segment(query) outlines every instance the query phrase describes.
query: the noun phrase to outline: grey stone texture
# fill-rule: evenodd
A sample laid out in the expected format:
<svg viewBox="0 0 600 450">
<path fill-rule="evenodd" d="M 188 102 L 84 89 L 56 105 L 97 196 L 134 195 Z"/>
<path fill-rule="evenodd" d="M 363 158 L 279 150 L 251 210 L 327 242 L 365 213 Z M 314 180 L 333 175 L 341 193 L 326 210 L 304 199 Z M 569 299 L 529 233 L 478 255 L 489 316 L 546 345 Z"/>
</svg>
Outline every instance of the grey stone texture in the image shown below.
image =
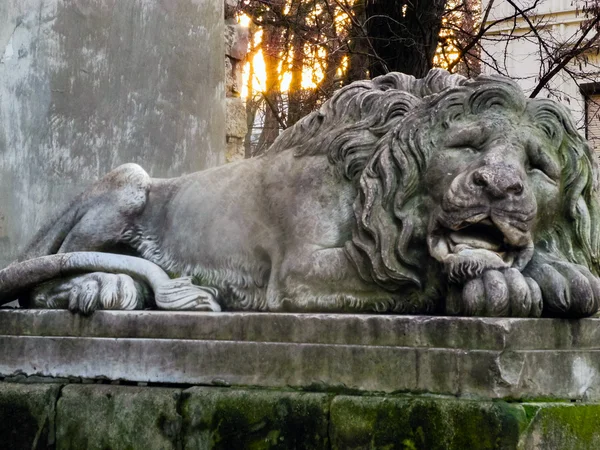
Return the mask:
<svg viewBox="0 0 600 450">
<path fill-rule="evenodd" d="M 140 162 L 156 177 L 171 177 L 224 163 L 225 123 L 223 2 L 210 0 L 135 1 L 99 0 L 76 2 L 61 0 L 9 0 L 0 2 L 0 199 L 0 266 L 14 259 L 18 250 L 48 218 L 92 181 L 123 162 Z"/>
<path fill-rule="evenodd" d="M 110 448 L 114 450 L 137 449 L 143 450 L 176 449 L 182 421 L 177 409 L 178 400 L 181 393 L 179 389 L 159 388 L 126 387 L 106 385 L 68 385 L 63 388 L 57 407 L 56 450 L 78 449 L 101 450 Z"/>
<path fill-rule="evenodd" d="M 39 384 L 35 385 L 6 383 L 0 383 L 0 448 L 15 450 L 44 449 L 53 447 L 55 440 L 55 407 L 61 386 L 54 384 Z"/>
<path fill-rule="evenodd" d="M 469 398 L 514 399 L 557 399 L 600 402 L 600 356 L 597 344 L 600 332 L 600 320 L 505 319 L 356 315 L 161 312 L 157 311 L 122 312 L 97 311 L 90 318 L 58 310 L 0 310 L 0 347 L 5 350 L 0 362 L 0 376 L 25 375 L 123 380 L 138 382 L 257 386 L 273 388 L 296 388 L 351 392 L 404 392 L 454 395 Z"/>
<path fill-rule="evenodd" d="M 30 449 L 175 449 L 271 449 L 275 450 L 326 449 L 339 450 L 362 449 L 476 450 L 491 449 L 546 450 L 551 449 L 596 450 L 600 437 L 600 403 L 520 402 L 458 399 L 453 397 L 424 395 L 346 395 L 275 390 L 208 387 L 176 388 L 98 384 L 23 384 L 0 382 L 0 446 L 11 450 Z"/>
</svg>

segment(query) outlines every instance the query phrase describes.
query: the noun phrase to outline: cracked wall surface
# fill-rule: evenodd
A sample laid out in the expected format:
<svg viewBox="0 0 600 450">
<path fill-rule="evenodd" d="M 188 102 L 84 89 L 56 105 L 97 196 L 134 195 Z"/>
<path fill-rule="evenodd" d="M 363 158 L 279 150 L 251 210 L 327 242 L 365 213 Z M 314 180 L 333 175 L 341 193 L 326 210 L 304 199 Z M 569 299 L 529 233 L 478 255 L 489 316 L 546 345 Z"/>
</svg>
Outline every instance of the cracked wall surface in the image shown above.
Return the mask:
<svg viewBox="0 0 600 450">
<path fill-rule="evenodd" d="M 88 184 L 120 164 L 132 161 L 143 166 L 153 177 L 171 177 L 222 164 L 225 160 L 224 2 L 208 0 L 131 1 L 103 0 L 72 1 L 62 0 L 9 0 L 0 2 L 0 266 L 4 266 L 15 258 L 18 251 L 40 226 Z"/>
</svg>

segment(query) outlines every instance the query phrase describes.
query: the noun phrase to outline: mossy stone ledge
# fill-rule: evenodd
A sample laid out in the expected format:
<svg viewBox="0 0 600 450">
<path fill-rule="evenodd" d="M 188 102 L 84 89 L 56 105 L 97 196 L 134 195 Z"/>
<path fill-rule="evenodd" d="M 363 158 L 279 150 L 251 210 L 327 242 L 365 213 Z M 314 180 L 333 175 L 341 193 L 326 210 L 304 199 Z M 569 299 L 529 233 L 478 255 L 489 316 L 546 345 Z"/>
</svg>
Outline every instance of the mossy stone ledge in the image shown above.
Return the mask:
<svg viewBox="0 0 600 450">
<path fill-rule="evenodd" d="M 87 318 L 64 311 L 0 311 L 0 448 L 23 449 L 277 449 L 595 449 L 600 448 L 600 320 L 507 319 L 309 314 L 114 312 L 100 311 Z"/>
<path fill-rule="evenodd" d="M 134 450 L 169 449 L 336 450 L 389 449 L 408 450 L 553 449 L 596 450 L 600 441 L 600 404 L 563 402 L 513 402 L 457 399 L 452 397 L 424 395 L 342 395 L 274 390 L 207 387 L 177 388 L 99 384 L 54 384 L 0 382 L 0 444 L 6 449 L 127 449 Z"/>
</svg>

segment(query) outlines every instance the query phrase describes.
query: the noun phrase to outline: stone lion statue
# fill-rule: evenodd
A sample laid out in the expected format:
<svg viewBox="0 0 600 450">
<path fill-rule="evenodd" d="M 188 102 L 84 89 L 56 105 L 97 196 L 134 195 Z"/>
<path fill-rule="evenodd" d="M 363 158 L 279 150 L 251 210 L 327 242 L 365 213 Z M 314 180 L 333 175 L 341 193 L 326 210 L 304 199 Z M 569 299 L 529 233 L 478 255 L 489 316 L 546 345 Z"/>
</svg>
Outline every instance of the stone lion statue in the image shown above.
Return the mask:
<svg viewBox="0 0 600 450">
<path fill-rule="evenodd" d="M 162 309 L 348 312 L 533 317 L 541 316 L 580 317 L 596 314 L 600 302 L 599 260 L 600 238 L 597 170 L 586 141 L 577 133 L 570 115 L 559 103 L 546 99 L 528 99 L 512 80 L 497 76 L 481 76 L 471 80 L 434 69 L 423 80 L 395 73 L 343 87 L 325 105 L 282 133 L 265 155 L 174 179 L 152 179 L 140 166 L 129 164 L 117 168 L 95 184 L 38 233 L 21 260 L 0 271 L 0 291 L 3 302 L 18 297 L 24 306 L 69 309 L 86 313 L 99 309 L 133 309 L 155 305 Z"/>
</svg>

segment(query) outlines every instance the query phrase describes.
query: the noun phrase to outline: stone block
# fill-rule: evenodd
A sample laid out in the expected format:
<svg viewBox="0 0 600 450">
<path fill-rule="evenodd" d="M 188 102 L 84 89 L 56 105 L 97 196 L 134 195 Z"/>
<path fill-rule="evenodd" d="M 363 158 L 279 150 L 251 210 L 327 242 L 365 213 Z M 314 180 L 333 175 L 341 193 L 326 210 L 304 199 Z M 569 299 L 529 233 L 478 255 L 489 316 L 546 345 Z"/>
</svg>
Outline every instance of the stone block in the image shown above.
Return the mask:
<svg viewBox="0 0 600 450">
<path fill-rule="evenodd" d="M 243 139 L 247 132 L 247 128 L 246 109 L 243 101 L 241 98 L 233 97 L 226 98 L 227 110 L 227 127 L 226 132 L 228 137 L 233 137 Z"/>
<path fill-rule="evenodd" d="M 0 310 L 0 329 L 3 334 L 30 336 L 101 337 L 248 341 L 353 345 L 387 347 L 417 347 L 423 349 L 489 350 L 493 351 L 518 350 L 576 350 L 595 349 L 600 339 L 600 319 L 585 319 L 576 321 L 539 319 L 499 319 L 481 318 L 348 314 L 300 314 L 244 312 L 226 313 L 206 313 L 174 311 L 98 311 L 88 317 L 61 310 Z"/>
<path fill-rule="evenodd" d="M 58 384 L 21 384 L 0 382 L 0 448 L 17 449 L 168 449 L 173 448 L 196 449 L 388 449 L 459 450 L 496 449 L 542 450 L 550 449 L 595 450 L 600 442 L 600 404 L 576 402 L 515 402 L 459 399 L 447 396 L 421 395 L 342 395 L 282 390 L 195 387 L 185 390 L 149 386 L 137 387 L 100 384 L 68 385 L 61 390 Z"/>
<path fill-rule="evenodd" d="M 324 394 L 255 390 L 243 390 L 195 387 L 184 391 L 182 405 L 183 427 L 183 444 L 185 449 L 221 449 L 225 450 L 238 449 L 328 449 L 328 421 L 330 397 Z"/>
<path fill-rule="evenodd" d="M 45 449 L 54 446 L 55 407 L 60 388 L 58 384 L 30 384 L 0 383 L 0 447 L 13 450 Z"/>
<path fill-rule="evenodd" d="M 177 411 L 177 404 L 181 393 L 180 389 L 101 385 L 68 385 L 63 390 L 57 405 L 57 427 L 56 431 L 57 449 L 99 449 L 139 449 L 143 450 L 164 449 L 175 449 L 180 436 L 181 418 Z"/>
<path fill-rule="evenodd" d="M 237 83 L 237 79 L 231 57 L 225 56 L 225 77 L 226 97 L 239 95 L 239 88 Z"/>
<path fill-rule="evenodd" d="M 59 338 L 0 336 L 0 347 L 8 349 L 0 362 L 0 374 L 9 376 L 18 372 L 33 375 L 56 377 L 73 377 L 151 382 L 194 384 L 219 384 L 273 387 L 307 387 L 323 389 L 356 389 L 368 391 L 416 391 L 417 370 L 415 350 L 390 347 L 378 348 L 355 346 L 328 346 L 309 344 L 304 345 L 277 343 L 180 340 Z"/>
<path fill-rule="evenodd" d="M 235 21 L 229 20 L 225 27 L 225 54 L 234 59 L 240 61 L 244 60 L 248 52 L 249 36 L 249 32 L 248 28 L 236 23 Z"/>
<path fill-rule="evenodd" d="M 524 427 L 527 420 L 525 411 L 522 406 L 500 402 L 483 402 L 434 398 L 412 397 L 361 397 L 337 396 L 331 404 L 330 428 L 331 432 L 331 448 L 343 450 L 358 449 L 385 449 L 389 448 L 438 450 L 515 449 L 518 443 L 521 431 Z"/>
</svg>

